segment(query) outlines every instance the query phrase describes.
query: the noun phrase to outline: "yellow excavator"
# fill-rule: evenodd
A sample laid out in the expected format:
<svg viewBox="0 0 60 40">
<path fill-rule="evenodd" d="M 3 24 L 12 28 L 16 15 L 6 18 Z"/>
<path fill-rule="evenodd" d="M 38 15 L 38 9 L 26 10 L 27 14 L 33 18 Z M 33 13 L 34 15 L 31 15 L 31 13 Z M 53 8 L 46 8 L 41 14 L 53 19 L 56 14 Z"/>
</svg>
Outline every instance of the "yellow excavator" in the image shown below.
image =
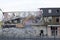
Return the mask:
<svg viewBox="0 0 60 40">
<path fill-rule="evenodd" d="M 16 24 L 16 27 L 24 27 L 26 22 L 31 19 L 34 20 L 35 18 L 35 16 L 29 16 L 25 18 L 24 18 L 22 23 L 20 23 Z"/>
<path fill-rule="evenodd" d="M 15 27 L 19 28 L 23 28 L 24 27 L 26 22 L 31 19 L 33 19 L 34 21 L 35 17 L 36 16 L 29 16 L 27 17 L 22 19 L 22 23 L 12 24 L 3 24 L 2 27 L 5 28 Z"/>
</svg>

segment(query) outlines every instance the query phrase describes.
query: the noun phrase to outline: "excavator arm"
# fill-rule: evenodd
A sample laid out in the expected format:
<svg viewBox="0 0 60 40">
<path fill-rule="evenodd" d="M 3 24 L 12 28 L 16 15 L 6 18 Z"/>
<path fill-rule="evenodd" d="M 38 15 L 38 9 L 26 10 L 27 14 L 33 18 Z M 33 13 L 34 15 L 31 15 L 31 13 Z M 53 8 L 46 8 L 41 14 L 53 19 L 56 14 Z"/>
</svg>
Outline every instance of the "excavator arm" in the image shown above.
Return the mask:
<svg viewBox="0 0 60 40">
<path fill-rule="evenodd" d="M 23 21 L 23 24 L 26 24 L 24 23 L 31 19 L 35 19 L 35 16 L 30 16 L 26 17 Z"/>
</svg>

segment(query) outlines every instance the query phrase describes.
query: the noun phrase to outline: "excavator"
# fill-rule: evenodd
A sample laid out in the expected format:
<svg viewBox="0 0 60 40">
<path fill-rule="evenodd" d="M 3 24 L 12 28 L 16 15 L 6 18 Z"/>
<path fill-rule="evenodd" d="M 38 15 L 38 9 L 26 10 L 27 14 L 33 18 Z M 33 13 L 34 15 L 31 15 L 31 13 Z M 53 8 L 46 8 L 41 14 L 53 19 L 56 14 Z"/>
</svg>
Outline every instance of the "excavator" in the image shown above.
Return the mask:
<svg viewBox="0 0 60 40">
<path fill-rule="evenodd" d="M 13 27 L 22 28 L 24 27 L 26 22 L 31 19 L 34 20 L 35 18 L 35 16 L 29 16 L 27 17 L 22 19 L 22 23 L 10 24 L 4 24 L 3 23 L 2 28 L 9 28 Z"/>
<path fill-rule="evenodd" d="M 29 16 L 25 18 L 24 18 L 22 23 L 15 24 L 17 25 L 15 26 L 19 28 L 20 27 L 24 27 L 27 21 L 32 20 L 30 19 L 34 20 L 35 18 L 35 16 Z"/>
</svg>

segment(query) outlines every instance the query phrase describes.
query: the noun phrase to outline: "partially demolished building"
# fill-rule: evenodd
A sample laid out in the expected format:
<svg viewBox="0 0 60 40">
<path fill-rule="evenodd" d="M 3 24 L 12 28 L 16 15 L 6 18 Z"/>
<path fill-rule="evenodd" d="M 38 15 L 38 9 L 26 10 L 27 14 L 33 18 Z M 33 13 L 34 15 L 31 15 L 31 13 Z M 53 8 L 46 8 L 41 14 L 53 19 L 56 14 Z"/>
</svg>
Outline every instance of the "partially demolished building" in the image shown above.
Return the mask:
<svg viewBox="0 0 60 40">
<path fill-rule="evenodd" d="M 60 20 L 59 22 L 60 18 L 60 8 L 40 8 L 40 10 L 38 11 L 22 11 L 8 12 L 3 12 L 3 21 L 2 19 L 3 23 L 3 26 L 2 24 L 3 28 L 4 28 L 8 27 L 6 28 L 15 27 L 20 28 L 31 27 L 35 30 L 36 30 L 35 34 L 39 36 L 43 36 L 54 37 L 54 36 L 59 37 L 60 35 L 60 30 L 59 32 L 60 28 Z"/>
</svg>

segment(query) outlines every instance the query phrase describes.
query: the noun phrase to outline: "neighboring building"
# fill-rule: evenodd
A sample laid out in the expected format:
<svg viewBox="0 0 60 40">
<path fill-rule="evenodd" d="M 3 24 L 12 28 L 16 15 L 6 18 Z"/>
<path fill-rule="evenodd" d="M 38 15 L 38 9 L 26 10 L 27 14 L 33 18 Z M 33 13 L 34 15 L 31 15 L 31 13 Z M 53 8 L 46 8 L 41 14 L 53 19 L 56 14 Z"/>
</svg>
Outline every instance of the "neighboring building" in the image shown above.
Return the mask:
<svg viewBox="0 0 60 40">
<path fill-rule="evenodd" d="M 41 11 L 42 9 L 44 23 L 46 23 L 43 25 L 46 25 L 46 28 L 48 36 L 57 36 L 55 37 L 60 36 L 60 8 L 40 8 Z"/>
</svg>

